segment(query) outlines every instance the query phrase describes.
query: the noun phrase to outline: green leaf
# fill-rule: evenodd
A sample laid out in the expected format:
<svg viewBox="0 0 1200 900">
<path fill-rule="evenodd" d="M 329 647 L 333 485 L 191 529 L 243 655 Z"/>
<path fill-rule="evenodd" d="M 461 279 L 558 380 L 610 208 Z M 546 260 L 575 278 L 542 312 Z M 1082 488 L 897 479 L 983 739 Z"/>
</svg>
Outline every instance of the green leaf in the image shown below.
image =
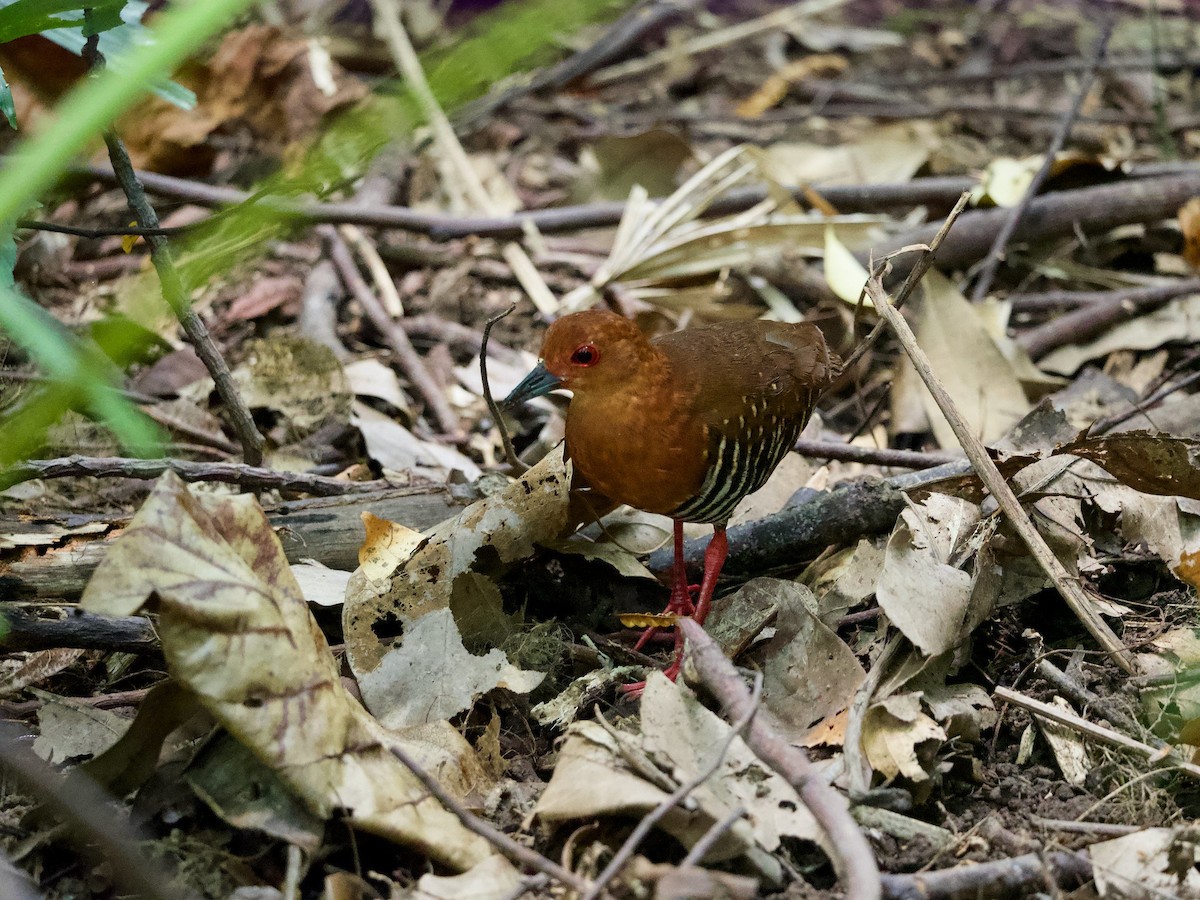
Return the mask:
<svg viewBox="0 0 1200 900">
<path fill-rule="evenodd" d="M 92 0 L 86 3 L 75 0 L 17 0 L 0 9 L 0 43 L 6 43 L 20 37 L 38 33 L 55 28 L 79 26 L 83 17 L 82 10 L 86 7 L 93 11 L 97 21 L 113 21 L 112 25 L 97 29 L 96 33 L 121 24 L 120 11 L 127 0 Z M 74 11 L 80 12 L 78 16 L 63 17 L 59 14 Z"/>
<path fill-rule="evenodd" d="M 19 129 L 16 118 L 15 106 L 11 90 L 3 74 L 2 70 L 0 70 L 0 109 L 10 126 L 15 130 Z"/>
<path fill-rule="evenodd" d="M 126 0 L 100 6 L 89 6 L 85 11 L 85 24 L 82 31 L 85 38 L 92 37 L 122 26 L 123 22 L 121 13 L 125 5 Z"/>
</svg>

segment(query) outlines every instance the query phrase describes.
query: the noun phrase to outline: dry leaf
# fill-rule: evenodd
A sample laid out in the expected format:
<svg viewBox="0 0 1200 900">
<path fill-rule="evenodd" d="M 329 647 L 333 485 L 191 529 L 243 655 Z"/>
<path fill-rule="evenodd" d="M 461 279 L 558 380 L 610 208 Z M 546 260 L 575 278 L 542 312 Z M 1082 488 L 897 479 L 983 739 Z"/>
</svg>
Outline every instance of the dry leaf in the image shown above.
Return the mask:
<svg viewBox="0 0 1200 900">
<path fill-rule="evenodd" d="M 1109 840 L 1091 844 L 1087 849 L 1092 865 L 1095 883 L 1101 897 L 1116 897 L 1128 900 L 1159 900 L 1164 897 L 1179 898 L 1200 896 L 1200 871 L 1195 867 L 1200 858 L 1197 836 L 1193 826 L 1185 825 L 1175 828 L 1150 828 Z"/>
<path fill-rule="evenodd" d="M 661 673 L 652 673 L 642 700 L 641 718 L 642 734 L 632 731 L 611 732 L 592 720 L 571 724 L 553 775 L 535 808 L 536 816 L 548 822 L 609 816 L 638 817 L 658 805 L 675 785 L 693 777 L 709 764 L 722 747 L 731 727 L 699 703 L 686 689 L 666 680 Z M 749 811 L 716 844 L 705 859 L 716 861 L 736 857 L 755 847 L 774 851 L 784 835 L 819 841 L 819 829 L 792 787 L 758 760 L 740 738 L 735 738 L 725 759 L 714 774 L 690 796 L 696 805 L 689 811 L 677 806 L 660 822 L 660 827 L 688 847 L 710 826 L 739 804 Z M 642 760 L 648 768 L 656 762 L 661 771 L 653 784 L 629 766 L 629 759 Z"/>
<path fill-rule="evenodd" d="M 932 269 L 923 279 L 924 298 L 916 331 L 919 343 L 928 356 L 934 371 L 966 420 L 972 432 L 988 443 L 998 439 L 1031 408 L 1017 373 L 988 333 L 979 313 L 946 277 Z M 958 442 L 932 396 L 922 384 L 919 389 L 934 434 L 943 448 L 958 448 Z"/>
<path fill-rule="evenodd" d="M 853 652 L 838 635 L 816 616 L 817 601 L 809 589 L 798 583 L 768 578 L 756 578 L 747 583 L 738 593 L 764 593 L 778 609 L 775 634 L 761 651 L 763 674 L 763 706 L 774 715 L 784 735 L 797 740 L 816 722 L 849 706 L 866 674 Z"/>
<path fill-rule="evenodd" d="M 888 781 L 901 775 L 915 782 L 927 782 L 935 751 L 946 739 L 946 732 L 921 709 L 920 695 L 911 693 L 886 698 L 873 704 L 864 718 L 862 745 L 870 765 Z"/>
<path fill-rule="evenodd" d="M 192 691 L 220 723 L 286 782 L 315 815 L 327 818 L 342 810 L 352 825 L 414 847 L 455 868 L 466 869 L 493 853 L 487 842 L 463 828 L 388 751 L 398 744 L 423 761 L 445 753 L 422 736 L 412 739 L 389 733 L 345 691 L 334 659 L 291 574 L 282 547 L 255 499 L 246 495 L 222 498 L 192 495 L 177 476 L 167 472 L 100 565 L 83 594 L 84 609 L 110 615 L 132 615 L 155 599 L 164 654 L 174 679 Z M 450 765 L 468 766 L 474 756 L 465 741 Z"/>
<path fill-rule="evenodd" d="M 1091 460 L 1123 483 L 1137 490 L 1155 495 L 1180 496 L 1200 500 L 1200 441 L 1158 433 L 1136 431 L 1095 438 L 1081 437 L 1056 449 L 1055 454 L 1070 454 Z"/>
<path fill-rule="evenodd" d="M 407 647 L 415 624 L 432 611 L 499 609 L 499 590 L 488 576 L 498 574 L 498 568 L 527 557 L 533 552 L 533 545 L 557 540 L 566 529 L 570 476 L 561 452 L 555 451 L 509 486 L 474 504 L 455 517 L 434 528 L 415 553 L 385 577 L 372 579 L 361 568 L 352 577 L 342 617 L 349 661 L 358 681 L 366 704 L 380 719 L 391 721 L 393 705 L 406 702 L 395 693 L 402 671 L 387 657 L 400 653 L 408 666 L 420 648 Z M 446 639 L 447 624 L 436 631 Z M 477 566 L 487 566 L 487 574 L 474 571 Z M 392 635 L 405 634 L 399 641 Z"/>
<path fill-rule="evenodd" d="M 446 720 L 471 707 L 478 698 L 496 688 L 505 688 L 516 693 L 528 693 L 541 683 L 545 673 L 522 670 L 510 664 L 502 650 L 493 649 L 483 656 L 476 656 L 466 651 L 451 609 L 435 609 L 413 620 L 403 619 L 404 638 L 401 644 L 385 655 L 379 667 L 370 673 L 370 705 L 383 724 L 394 730 Z"/>
<path fill-rule="evenodd" d="M 1180 228 L 1184 239 L 1183 258 L 1193 270 L 1200 270 L 1200 197 L 1193 197 L 1179 209 L 1177 216 Z"/>
<path fill-rule="evenodd" d="M 926 656 L 936 656 L 958 645 L 964 637 L 963 628 L 971 605 L 972 577 L 967 571 L 949 562 L 971 535 L 979 519 L 979 508 L 967 501 L 932 493 L 922 504 L 905 510 L 887 545 L 883 569 L 876 590 L 880 606 L 894 625 Z"/>
</svg>

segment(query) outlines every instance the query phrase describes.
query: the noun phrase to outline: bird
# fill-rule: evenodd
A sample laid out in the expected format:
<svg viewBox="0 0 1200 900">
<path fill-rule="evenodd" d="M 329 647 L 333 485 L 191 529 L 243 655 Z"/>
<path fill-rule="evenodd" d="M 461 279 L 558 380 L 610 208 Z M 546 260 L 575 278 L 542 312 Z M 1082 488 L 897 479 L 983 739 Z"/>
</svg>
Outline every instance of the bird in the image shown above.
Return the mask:
<svg viewBox="0 0 1200 900">
<path fill-rule="evenodd" d="M 691 617 L 702 626 L 711 608 L 717 580 L 729 551 L 725 527 L 741 498 L 761 488 L 792 447 L 819 399 L 840 373 L 840 362 L 815 324 L 755 320 L 726 322 L 681 330 L 649 339 L 632 320 L 600 307 L 559 317 L 546 331 L 538 363 L 502 402 L 507 409 L 560 388 L 572 391 L 565 422 L 565 454 L 586 486 L 609 501 L 673 518 L 674 555 L 671 594 L 665 613 Z M 704 554 L 704 573 L 694 602 L 686 573 L 683 551 L 683 523 L 711 524 L 715 530 Z M 674 681 L 683 662 L 683 637 L 677 628 L 674 659 L 664 673 Z M 657 629 L 646 629 L 634 649 L 641 649 Z"/>
</svg>

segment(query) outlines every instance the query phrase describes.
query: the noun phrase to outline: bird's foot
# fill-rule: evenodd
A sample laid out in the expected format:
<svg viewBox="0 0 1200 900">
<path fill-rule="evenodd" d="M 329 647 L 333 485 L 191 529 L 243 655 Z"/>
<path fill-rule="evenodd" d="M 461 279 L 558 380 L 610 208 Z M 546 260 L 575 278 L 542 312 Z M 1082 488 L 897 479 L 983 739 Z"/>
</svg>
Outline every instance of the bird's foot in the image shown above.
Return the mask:
<svg viewBox="0 0 1200 900">
<path fill-rule="evenodd" d="M 681 647 L 676 652 L 672 663 L 663 671 L 663 675 L 673 682 L 677 680 L 682 667 L 683 657 L 683 651 Z M 622 694 L 631 699 L 640 699 L 647 685 L 646 680 L 620 686 L 618 689 Z"/>
</svg>

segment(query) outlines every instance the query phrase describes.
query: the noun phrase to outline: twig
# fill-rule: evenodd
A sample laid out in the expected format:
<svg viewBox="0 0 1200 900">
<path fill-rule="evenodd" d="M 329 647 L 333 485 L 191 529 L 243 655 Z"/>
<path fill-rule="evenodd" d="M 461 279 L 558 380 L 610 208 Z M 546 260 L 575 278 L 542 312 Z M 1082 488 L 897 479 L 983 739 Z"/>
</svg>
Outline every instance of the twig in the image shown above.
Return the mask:
<svg viewBox="0 0 1200 900">
<path fill-rule="evenodd" d="M 434 778 L 429 774 L 401 747 L 393 745 L 389 747 L 390 752 L 403 764 L 444 807 L 460 821 L 465 828 L 482 837 L 490 843 L 504 856 L 514 862 L 545 874 L 578 893 L 585 893 L 592 887 L 587 880 L 529 848 L 524 846 L 470 812 Z"/>
<path fill-rule="evenodd" d="M 1115 325 L 1160 308 L 1180 295 L 1161 291 L 1154 293 L 1146 292 L 1133 297 L 1121 296 L 1083 306 L 1059 316 L 1018 336 L 1016 342 L 1035 361 L 1061 346 L 1085 341 L 1098 335 Z"/>
<path fill-rule="evenodd" d="M 882 879 L 884 896 L 888 900 L 958 900 L 962 898 L 995 898 L 1027 895 L 1030 890 L 1045 890 L 1048 875 L 1055 883 L 1067 888 L 1087 881 L 1092 877 L 1092 866 L 1085 854 L 1059 851 L 1046 855 L 1031 853 L 1013 858 L 915 874 L 885 874 Z"/>
<path fill-rule="evenodd" d="M 243 459 L 250 466 L 261 465 L 265 440 L 258 430 L 247 406 L 238 392 L 227 364 L 212 339 L 203 321 L 192 308 L 173 260 L 173 255 L 167 239 L 161 235 L 147 234 L 145 238 L 162 287 L 163 295 L 212 378 L 242 447 Z M 106 132 L 105 140 L 116 177 L 140 226 L 149 229 L 159 228 L 159 220 L 134 172 L 131 160 L 121 139 L 113 132 Z"/>
<path fill-rule="evenodd" d="M 1029 821 L 1036 827 L 1055 831 L 1085 834 L 1109 837 L 1126 835 L 1142 830 L 1142 826 L 1110 823 L 1054 819 L 1047 819 L 1036 816 L 1032 816 Z"/>
<path fill-rule="evenodd" d="M 869 843 L 849 813 L 845 800 L 814 772 L 803 750 L 787 742 L 767 725 L 760 716 L 751 718 L 744 740 L 760 759 L 792 785 L 827 836 L 835 867 L 844 883 L 848 900 L 872 900 L 881 896 L 879 869 Z M 751 693 L 714 640 L 690 618 L 682 618 L 678 624 L 690 646 L 690 657 L 704 685 L 721 704 L 727 717 L 741 722 L 754 707 Z"/>
<path fill-rule="evenodd" d="M 376 247 L 356 225 L 343 225 L 338 229 L 343 239 L 357 251 L 370 273 L 379 293 L 380 301 L 391 318 L 398 318 L 404 315 L 403 303 L 396 288 L 395 283 Z"/>
<path fill-rule="evenodd" d="M 996 500 L 1015 531 L 1019 534 L 1040 566 L 1052 580 L 1072 610 L 1091 634 L 1122 669 L 1131 674 L 1135 671 L 1131 654 L 1103 620 L 1076 577 L 1071 575 L 1049 547 L 1026 513 L 1019 500 L 933 371 L 930 363 L 904 318 L 895 310 L 882 284 L 882 274 L 876 271 L 868 280 L 867 289 L 878 313 L 887 321 L 947 420 L 976 472 Z"/>
<path fill-rule="evenodd" d="M 915 262 L 909 270 L 904 282 L 896 294 L 895 305 L 897 309 L 902 308 L 911 293 L 932 265 L 952 227 L 963 213 L 970 199 L 969 192 L 963 192 L 941 226 L 933 236 L 927 247 L 923 245 L 913 248 L 904 248 L 922 250 Z M 881 337 L 886 323 L 881 319 L 873 327 L 871 331 L 853 350 L 843 364 L 843 371 L 848 371 Z"/>
<path fill-rule="evenodd" d="M 491 330 L 495 324 L 512 313 L 516 308 L 516 304 L 512 304 L 504 311 L 488 319 L 483 329 L 480 353 L 480 368 L 482 389 L 489 412 L 499 431 L 506 456 L 510 465 L 519 476 L 530 468 L 520 461 L 513 445 L 502 415 L 492 393 L 487 370 L 487 350 Z"/>
<path fill-rule="evenodd" d="M 627 206 L 622 202 L 604 202 L 516 212 L 509 215 L 463 216 L 423 212 L 405 207 L 356 201 L 342 202 L 301 202 L 268 196 L 256 202 L 294 220 L 314 224 L 353 224 L 421 234 L 441 242 L 467 237 L 520 238 L 530 226 L 547 235 L 617 225 Z M 814 190 L 842 212 L 874 211 L 921 205 L 943 207 L 977 183 L 977 179 L 966 177 L 926 177 L 907 182 L 852 186 L 837 185 L 789 188 L 796 201 L 804 202 L 808 190 Z M 250 192 L 139 170 L 136 174 L 148 189 L 159 195 L 213 207 L 255 202 Z M 749 209 L 769 197 L 766 187 L 734 190 L 703 212 L 704 217 L 724 216 Z M 104 167 L 82 167 L 79 172 L 104 181 L 114 180 L 112 171 Z"/>
<path fill-rule="evenodd" d="M 5 723 L 0 726 L 0 767 L 20 785 L 23 790 L 43 804 L 50 813 L 67 825 L 84 848 L 96 848 L 110 864 L 112 877 L 123 891 L 153 900 L 176 900 L 195 897 L 191 891 L 171 881 L 155 861 L 141 853 L 137 845 L 141 838 L 127 822 L 112 813 L 112 800 L 91 779 L 81 774 L 70 779 L 69 784 L 29 749 L 34 736 L 19 726 Z"/>
<path fill-rule="evenodd" d="M 750 694 L 750 698 L 712 760 L 690 779 L 682 784 L 652 810 L 644 816 L 603 871 L 597 876 L 590 890 L 580 900 L 597 900 L 604 889 L 620 872 L 656 824 L 716 772 L 723 763 L 728 752 L 734 741 L 743 734 L 758 712 L 762 686 L 762 673 L 756 673 L 754 687 Z"/>
<path fill-rule="evenodd" d="M 1052 192 L 1035 198 L 1014 233 L 1013 241 L 1044 242 L 1061 238 L 1099 233 L 1124 224 L 1151 222 L 1174 216 L 1181 205 L 1200 192 L 1200 172 L 1186 173 L 1144 178 L 1085 188 Z M 971 210 L 962 216 L 940 250 L 939 265 L 945 269 L 965 269 L 984 257 L 1009 214 L 1007 209 Z M 890 238 L 871 250 L 876 257 L 886 257 L 897 249 L 910 245 L 928 243 L 939 226 L 928 225 Z M 899 260 L 894 265 L 893 278 L 908 271 L 903 261 Z M 870 262 L 865 254 L 860 254 L 860 261 Z"/>
<path fill-rule="evenodd" d="M 1135 403 L 1126 411 L 1112 415 L 1096 421 L 1089 430 L 1089 434 L 1103 434 L 1137 415 L 1141 414 L 1157 405 L 1165 398 L 1200 381 L 1200 371 L 1196 371 L 1173 383 L 1162 386 L 1144 399 Z"/>
<path fill-rule="evenodd" d="M 407 334 L 386 311 L 379 299 L 359 272 L 350 249 L 332 226 L 319 226 L 318 231 L 327 242 L 331 259 L 345 284 L 357 301 L 372 324 L 393 352 L 396 362 L 425 402 L 437 428 L 456 442 L 462 437 L 462 428 L 441 387 L 430 373 L 422 358 L 413 346 Z"/>
<path fill-rule="evenodd" d="M 1042 657 L 1036 665 L 1037 672 L 1060 692 L 1082 706 L 1089 707 L 1096 713 L 1114 725 L 1138 734 L 1143 731 L 1131 716 L 1116 708 L 1109 700 L 1098 695 L 1077 682 L 1046 659 Z M 1160 750 L 1169 746 L 1166 742 L 1150 734 L 1147 742 Z"/>
<path fill-rule="evenodd" d="M 399 0 L 370 0 L 377 22 L 408 88 L 413 91 L 429 122 L 440 149 L 455 170 L 460 183 L 445 185 L 451 192 L 460 189 L 473 206 L 489 214 L 494 214 L 499 210 L 466 155 L 450 123 L 429 86 L 419 59 L 399 15 Z M 553 314 L 559 303 L 541 277 L 536 267 L 523 248 L 514 241 L 502 247 L 502 254 L 533 303 L 545 315 Z"/>
<path fill-rule="evenodd" d="M 724 817 L 716 822 L 697 840 L 683 860 L 679 864 L 679 869 L 698 865 L 708 852 L 724 834 L 730 830 L 736 822 L 745 816 L 747 811 L 744 807 L 739 805 L 730 810 Z"/>
<path fill-rule="evenodd" d="M 996 699 L 1024 709 L 1037 716 L 1065 726 L 1094 739 L 1115 747 L 1129 751 L 1144 757 L 1151 765 L 1167 767 L 1185 772 L 1195 778 L 1200 778 L 1200 766 L 1183 759 L 1170 745 L 1160 749 L 1109 728 L 1090 722 L 1067 710 L 1044 703 L 1002 686 L 997 686 L 992 694 Z"/>
<path fill-rule="evenodd" d="M 1166 283 L 1104 291 L 1051 291 L 1036 293 L 1010 295 L 1007 300 L 1014 312 L 1033 312 L 1045 310 L 1057 310 L 1063 307 L 1080 307 L 1117 300 L 1136 305 L 1153 302 L 1158 299 L 1170 300 L 1189 293 L 1200 293 L 1200 278 L 1175 279 Z"/>
<path fill-rule="evenodd" d="M 1032 200 L 1048 177 L 1055 162 L 1057 155 L 1064 145 L 1090 91 L 1113 29 L 1114 20 L 1110 18 L 1105 24 L 1093 52 L 1093 64 L 1082 76 L 1072 104 L 1064 116 L 1047 149 L 1038 170 L 1030 182 L 1017 205 L 1012 208 L 1008 218 L 996 236 L 991 249 L 984 261 L 972 291 L 972 301 L 979 302 L 985 297 L 990 289 L 1009 242 L 1018 224 L 1027 211 Z"/>
<path fill-rule="evenodd" d="M 37 478 L 92 477 L 121 477 L 142 480 L 154 479 L 171 470 L 187 482 L 210 481 L 235 484 L 250 490 L 274 490 L 304 492 L 318 496 L 332 496 L 376 490 L 387 484 L 381 481 L 353 482 L 322 476 L 277 471 L 243 464 L 218 462 L 207 463 L 170 459 L 146 459 L 115 457 L 72 456 L 45 460 L 28 460 L 0 471 L 0 484 L 8 486 Z"/>
<path fill-rule="evenodd" d="M 947 453 L 924 452 L 865 447 L 834 441 L 806 440 L 798 440 L 792 449 L 802 456 L 901 468 L 926 469 L 957 460 L 957 456 Z"/>
</svg>

